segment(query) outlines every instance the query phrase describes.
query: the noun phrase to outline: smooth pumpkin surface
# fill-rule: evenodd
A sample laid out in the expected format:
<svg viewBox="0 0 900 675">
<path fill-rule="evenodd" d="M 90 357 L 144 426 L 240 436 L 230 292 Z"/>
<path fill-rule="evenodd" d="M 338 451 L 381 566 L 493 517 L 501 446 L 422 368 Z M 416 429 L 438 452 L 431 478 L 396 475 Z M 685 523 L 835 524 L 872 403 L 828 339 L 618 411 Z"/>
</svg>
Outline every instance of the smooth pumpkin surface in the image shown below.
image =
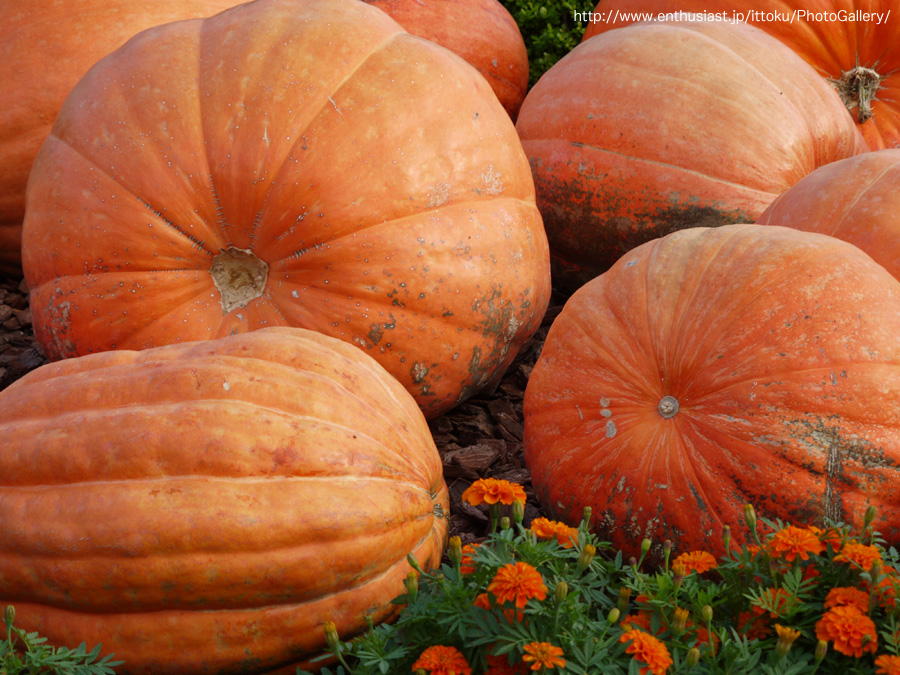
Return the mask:
<svg viewBox="0 0 900 675">
<path fill-rule="evenodd" d="M 722 553 L 722 526 L 730 525 L 738 546 L 746 535 L 742 505 L 752 503 L 760 515 L 820 526 L 825 516 L 860 526 L 868 504 L 879 508 L 875 527 L 895 544 L 900 534 L 900 410 L 893 403 L 900 393 L 900 283 L 857 247 L 829 236 L 773 226 L 728 225 L 684 230 L 643 245 L 624 255 L 611 269 L 575 292 L 554 322 L 527 385 L 524 406 L 524 452 L 540 504 L 558 518 L 575 524 L 587 504 L 593 508 L 592 525 L 626 551 L 636 551 L 644 537 L 652 539 L 658 554 L 665 539 L 673 541 L 678 552 L 701 550 Z"/>
<path fill-rule="evenodd" d="M 900 280 L 900 166 L 900 150 L 882 150 L 867 153 L 829 164 L 814 171 L 776 199 L 757 220 L 759 224 L 784 226 L 830 235 L 851 243 L 863 250 Z"/>
<path fill-rule="evenodd" d="M 450 49 L 476 68 L 488 81 L 501 103 L 514 121 L 527 92 L 529 75 L 528 56 L 522 35 L 513 17 L 498 0 L 430 0 L 426 3 L 419 0 L 364 0 L 387 13 L 411 33 L 433 41 Z"/>
<path fill-rule="evenodd" d="M 900 147 L 900 24 L 897 20 L 897 5 L 890 0 L 695 0 L 600 0 L 595 11 L 595 20 L 588 25 L 583 39 L 644 19 L 640 14 L 649 12 L 652 16 L 679 11 L 721 16 L 755 25 L 789 46 L 840 92 L 848 110 L 872 150 Z"/>
<path fill-rule="evenodd" d="M 33 371 L 0 394 L 0 428 L 5 438 L 0 454 L 0 604 L 14 604 L 17 626 L 41 632 L 58 645 L 97 644 L 126 662 L 122 673 L 257 673 L 310 658 L 324 649 L 323 621 L 334 620 L 343 638 L 366 629 L 366 615 L 380 622 L 397 610 L 389 601 L 404 592 L 403 579 L 410 568 L 405 556 L 412 551 L 422 565 L 438 565 L 447 530 L 448 498 L 439 456 L 423 416 L 409 393 L 365 353 L 341 341 L 310 331 L 281 327 L 226 338 L 141 351 L 114 351 L 53 363 Z"/>
<path fill-rule="evenodd" d="M 261 0 L 200 20 L 171 23 L 143 33 L 95 66 L 69 96 L 37 160 L 29 183 L 23 249 L 36 335 L 51 360 L 110 349 L 141 349 L 173 342 L 215 338 L 274 325 L 299 326 L 339 337 L 369 352 L 411 391 L 428 416 L 438 415 L 492 381 L 538 326 L 550 296 L 548 249 L 528 165 L 512 122 L 483 77 L 449 50 L 409 34 L 383 12 L 356 0 Z"/>
<path fill-rule="evenodd" d="M 239 3 L 234 0 L 18 0 L 0 3 L 0 108 L 0 274 L 21 275 L 21 241 L 27 179 L 33 162 L 54 121 L 66 95 L 95 62 L 120 46 L 130 37 L 147 28 L 171 21 L 212 15 Z"/>
<path fill-rule="evenodd" d="M 819 166 L 865 151 L 867 147 L 836 93 L 788 47 L 753 26 L 694 22 L 634 24 L 583 42 L 548 71 L 527 95 L 516 124 L 534 174 L 538 204 L 544 219 L 559 283 L 575 288 L 605 270 L 630 248 L 679 229 L 754 221 L 773 199 Z"/>
</svg>

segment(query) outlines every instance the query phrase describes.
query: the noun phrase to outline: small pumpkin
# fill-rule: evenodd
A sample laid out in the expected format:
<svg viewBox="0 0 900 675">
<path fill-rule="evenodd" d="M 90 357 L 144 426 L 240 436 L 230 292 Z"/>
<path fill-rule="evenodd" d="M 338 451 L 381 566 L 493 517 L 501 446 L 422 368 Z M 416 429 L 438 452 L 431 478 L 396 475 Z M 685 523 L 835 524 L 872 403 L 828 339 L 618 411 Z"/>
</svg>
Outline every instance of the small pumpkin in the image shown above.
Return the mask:
<svg viewBox="0 0 900 675">
<path fill-rule="evenodd" d="M 538 203 L 549 238 L 557 282 L 571 291 L 605 270 L 630 248 L 682 228 L 754 221 L 774 198 L 819 166 L 868 150 L 836 93 L 803 60 L 782 43 L 754 27 L 706 22 L 678 21 L 630 25 L 583 42 L 548 71 L 527 95 L 516 124 L 534 175 Z"/>
<path fill-rule="evenodd" d="M 21 242 L 27 179 L 34 160 L 53 123 L 66 95 L 95 62 L 120 46 L 133 35 L 147 28 L 172 21 L 214 14 L 237 4 L 239 0 L 70 0 L 54 2 L 27 0 L 0 3 L 0 112 L 0 274 L 21 276 Z"/>
<path fill-rule="evenodd" d="M 653 0 L 600 0 L 584 35 L 584 41 L 603 32 L 630 24 L 633 20 L 643 20 L 647 13 L 654 18 L 675 12 L 696 13 L 709 17 L 717 15 L 727 21 L 745 22 L 764 30 L 787 45 L 807 62 L 838 92 L 872 150 L 900 147 L 900 26 L 896 19 L 897 5 L 890 0 Z"/>
<path fill-rule="evenodd" d="M 667 538 L 682 551 L 702 549 L 721 554 L 723 526 L 731 526 L 737 546 L 744 540 L 743 505 L 750 502 L 762 516 L 821 526 L 825 517 L 860 526 L 867 506 L 879 508 L 875 526 L 890 542 L 900 542 L 900 408 L 893 404 L 900 394 L 900 283 L 859 248 L 832 237 L 782 227 L 745 224 L 683 230 L 633 249 L 606 272 L 575 292 L 553 323 L 528 383 L 524 403 L 524 454 L 540 504 L 555 518 L 577 524 L 585 506 L 592 506 L 592 526 L 623 550 L 635 552 L 643 538 L 652 539 L 657 554 Z"/>
<path fill-rule="evenodd" d="M 509 11 L 497 0 L 430 0 L 427 4 L 417 0 L 364 0 L 387 13 L 411 33 L 428 39 L 453 51 L 477 69 L 488 81 L 503 106 L 514 121 L 527 92 L 529 76 L 529 67 L 527 51 L 519 28 Z"/>
<path fill-rule="evenodd" d="M 393 598 L 403 593 L 409 552 L 424 566 L 438 565 L 447 531 L 448 499 L 439 456 L 421 411 L 402 386 L 362 350 L 316 332 L 281 327 L 215 340 L 137 351 L 113 351 L 44 365 L 0 393 L 0 606 L 15 605 L 17 626 L 42 633 L 57 645 L 98 644 L 126 663 L 117 673 L 257 673 L 306 661 L 325 649 L 323 621 L 332 620 L 345 638 L 394 615 Z"/>
<path fill-rule="evenodd" d="M 900 176 L 900 150 L 882 150 L 867 153 L 829 164 L 814 171 L 777 198 L 756 221 L 760 224 L 784 226 L 806 231 L 823 233 L 849 242 L 862 249 L 900 280 Z"/>
<path fill-rule="evenodd" d="M 299 326 L 339 337 L 369 352 L 410 390 L 429 417 L 446 411 L 499 376 L 540 322 L 550 295 L 549 253 L 528 164 L 511 120 L 482 76 L 449 50 L 408 33 L 382 11 L 356 0 L 259 0 L 202 20 L 175 22 L 146 31 L 97 64 L 69 95 L 36 161 L 29 181 L 23 252 L 36 336 L 51 360 L 111 349 L 142 349 L 175 342 L 214 338 L 274 325 Z"/>
</svg>

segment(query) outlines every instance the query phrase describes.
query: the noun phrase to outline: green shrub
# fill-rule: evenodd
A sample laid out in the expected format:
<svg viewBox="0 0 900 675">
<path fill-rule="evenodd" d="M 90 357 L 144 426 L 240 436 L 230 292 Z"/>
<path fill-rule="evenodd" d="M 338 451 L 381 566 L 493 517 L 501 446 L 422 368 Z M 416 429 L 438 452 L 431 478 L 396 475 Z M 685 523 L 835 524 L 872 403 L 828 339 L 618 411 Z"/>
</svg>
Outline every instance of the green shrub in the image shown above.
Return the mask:
<svg viewBox="0 0 900 675">
<path fill-rule="evenodd" d="M 523 36 L 528 54 L 530 70 L 529 79 L 529 88 L 554 64 L 580 43 L 588 22 L 575 21 L 575 12 L 583 13 L 593 11 L 596 5 L 596 0 L 500 0 L 516 21 Z"/>
</svg>

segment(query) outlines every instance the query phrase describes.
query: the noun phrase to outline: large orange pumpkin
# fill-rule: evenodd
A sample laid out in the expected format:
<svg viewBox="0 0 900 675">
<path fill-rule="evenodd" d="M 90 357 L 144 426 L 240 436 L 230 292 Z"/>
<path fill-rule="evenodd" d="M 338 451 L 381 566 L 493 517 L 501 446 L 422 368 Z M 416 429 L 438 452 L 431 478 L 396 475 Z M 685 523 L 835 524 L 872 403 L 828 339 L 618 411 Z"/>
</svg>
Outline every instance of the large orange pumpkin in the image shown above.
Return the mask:
<svg viewBox="0 0 900 675">
<path fill-rule="evenodd" d="M 96 65 L 71 93 L 39 155 L 29 183 L 23 249 L 36 335 L 52 360 L 109 349 L 141 349 L 173 342 L 213 338 L 273 325 L 293 325 L 332 334 L 367 350 L 410 390 L 430 417 L 446 410 L 492 381 L 538 326 L 550 296 L 549 255 L 529 168 L 510 119 L 483 77 L 450 50 L 409 34 L 382 11 L 356 0 L 260 0 L 206 19 L 172 23 L 146 31 Z"/>
<path fill-rule="evenodd" d="M 524 405 L 525 457 L 540 504 L 558 519 L 577 523 L 586 504 L 593 507 L 593 525 L 619 547 L 634 552 L 645 536 L 658 547 L 668 538 L 682 551 L 702 549 L 721 554 L 723 525 L 731 526 L 736 542 L 744 540 L 743 505 L 751 502 L 763 516 L 820 525 L 824 517 L 860 525 L 868 504 L 878 507 L 876 526 L 892 542 L 900 541 L 900 342 L 900 283 L 861 250 L 834 237 L 775 226 L 731 225 L 684 230 L 631 250 L 608 271 L 575 292 L 553 324 L 527 386 Z"/>
<path fill-rule="evenodd" d="M 18 626 L 43 633 L 56 645 L 98 644 L 124 661 L 121 673 L 258 673 L 313 657 L 325 647 L 323 621 L 331 620 L 348 637 L 395 614 L 390 601 L 403 592 L 409 552 L 424 566 L 438 565 L 447 531 L 448 500 L 440 459 L 421 411 L 401 385 L 363 351 L 320 333 L 291 328 L 271 328 L 239 336 L 141 351 L 114 351 L 48 364 L 11 385 L 0 397 L 0 605 L 13 604 Z"/>
<path fill-rule="evenodd" d="M 472 65 L 487 79 L 498 98 L 514 120 L 528 89 L 529 67 L 527 51 L 519 28 L 508 10 L 497 0 L 430 0 L 426 3 L 416 0 L 364 0 L 386 12 L 411 33 L 424 37 L 452 50 Z"/>
<path fill-rule="evenodd" d="M 238 0 L 19 0 L 0 3 L 0 103 L 0 274 L 21 274 L 21 231 L 25 208 L 25 190 L 30 169 L 40 147 L 49 133 L 63 100 L 72 88 L 95 62 L 121 45 L 137 32 L 162 23 L 199 16 L 209 16 L 237 4 Z"/>
<path fill-rule="evenodd" d="M 631 247 L 682 228 L 754 221 L 775 197 L 819 166 L 865 151 L 866 145 L 835 92 L 789 48 L 752 26 L 691 22 L 635 24 L 583 42 L 549 70 L 527 95 L 516 124 L 534 173 L 536 190 L 560 284 L 574 288 L 603 271 Z"/>
<path fill-rule="evenodd" d="M 779 225 L 830 235 L 849 242 L 862 249 L 900 280 L 900 150 L 882 150 L 867 153 L 829 164 L 814 171 L 776 199 L 757 220 L 758 224 Z"/>
<path fill-rule="evenodd" d="M 900 25 L 896 3 L 889 0 L 600 0 L 584 35 L 585 40 L 608 30 L 662 15 L 697 13 L 708 20 L 719 17 L 726 22 L 745 22 L 756 26 L 782 41 L 808 62 L 838 91 L 871 148 L 900 147 Z"/>
</svg>

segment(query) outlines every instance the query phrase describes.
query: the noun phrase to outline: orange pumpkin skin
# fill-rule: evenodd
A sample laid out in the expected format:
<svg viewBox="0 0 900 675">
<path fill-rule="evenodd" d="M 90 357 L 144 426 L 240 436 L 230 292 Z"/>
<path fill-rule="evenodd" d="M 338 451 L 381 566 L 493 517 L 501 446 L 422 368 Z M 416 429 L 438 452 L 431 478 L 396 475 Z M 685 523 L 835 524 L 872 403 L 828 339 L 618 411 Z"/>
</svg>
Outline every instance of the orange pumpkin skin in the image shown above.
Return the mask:
<svg viewBox="0 0 900 675">
<path fill-rule="evenodd" d="M 210 339 L 273 325 L 293 325 L 333 335 L 367 350 L 411 391 L 428 416 L 438 415 L 492 381 L 537 328 L 550 296 L 549 255 L 528 164 L 508 116 L 481 75 L 448 50 L 407 33 L 383 12 L 355 0 L 262 1 L 238 7 L 209 19 L 173 23 L 144 32 L 91 70 L 67 100 L 37 160 L 29 184 L 23 248 L 36 334 L 51 360 L 110 349 L 141 349 L 179 341 Z"/>
<path fill-rule="evenodd" d="M 28 0 L 24 2 L 0 2 L 0 96 L 0 274 L 21 275 L 21 233 L 25 207 L 25 190 L 30 169 L 42 143 L 46 138 L 66 95 L 95 62 L 120 46 L 137 32 L 162 23 L 200 16 L 209 16 L 238 4 L 238 0 L 66 0 L 46 1 Z"/>
<path fill-rule="evenodd" d="M 648 12 L 654 15 L 679 12 L 722 16 L 755 25 L 789 46 L 838 90 L 869 146 L 873 150 L 900 146 L 900 26 L 896 19 L 896 3 L 887 0 L 705 0 L 600 0 L 584 35 L 584 40 L 611 29 L 628 25 L 637 13 Z"/>
<path fill-rule="evenodd" d="M 810 174 L 776 199 L 757 220 L 758 224 L 784 226 L 806 231 L 822 233 L 847 241 L 862 249 L 883 266 L 896 278 L 900 279 L 900 212 L 900 150 L 883 150 L 870 152 L 823 166 Z"/>
<path fill-rule="evenodd" d="M 582 43 L 550 69 L 527 95 L 516 124 L 533 171 L 538 200 L 560 284 L 574 289 L 604 271 L 628 249 L 681 228 L 754 221 L 776 196 L 821 165 L 865 151 L 866 145 L 835 94 L 807 64 L 777 40 L 750 26 L 690 22 L 631 25 Z"/>
<path fill-rule="evenodd" d="M 411 33 L 425 38 L 452 50 L 473 66 L 487 79 L 498 98 L 511 117 L 515 119 L 528 88 L 529 68 L 527 51 L 519 28 L 512 16 L 498 0 L 430 0 L 427 4 L 417 0 L 364 0 L 386 12 Z"/>
<path fill-rule="evenodd" d="M 333 620 L 343 638 L 366 630 L 366 615 L 379 622 L 393 615 L 391 600 L 402 593 L 410 551 L 424 567 L 438 565 L 447 531 L 448 500 L 440 459 L 421 411 L 400 384 L 360 349 L 318 333 L 283 326 L 226 338 L 141 351 L 114 351 L 48 364 L 13 384 L 0 395 L 0 430 L 8 435 L 0 453 L 0 603 L 15 605 L 17 626 L 44 633 L 56 644 L 98 643 L 124 661 L 123 673 L 255 673 L 305 660 L 324 649 L 323 621 Z"/>
<path fill-rule="evenodd" d="M 895 543 L 900 532 L 900 409 L 890 404 L 900 393 L 900 283 L 858 248 L 831 237 L 779 227 L 746 224 L 684 230 L 631 250 L 608 271 L 574 293 L 554 323 L 527 386 L 524 404 L 525 457 L 540 504 L 556 518 L 577 523 L 586 504 L 593 508 L 592 525 L 623 550 L 634 552 L 645 536 L 658 548 L 668 538 L 682 551 L 701 549 L 722 554 L 722 527 L 729 524 L 737 542 L 744 541 L 743 504 L 750 503 L 764 516 L 820 526 L 825 516 L 860 526 L 867 505 L 878 506 L 877 528 Z"/>
</svg>

